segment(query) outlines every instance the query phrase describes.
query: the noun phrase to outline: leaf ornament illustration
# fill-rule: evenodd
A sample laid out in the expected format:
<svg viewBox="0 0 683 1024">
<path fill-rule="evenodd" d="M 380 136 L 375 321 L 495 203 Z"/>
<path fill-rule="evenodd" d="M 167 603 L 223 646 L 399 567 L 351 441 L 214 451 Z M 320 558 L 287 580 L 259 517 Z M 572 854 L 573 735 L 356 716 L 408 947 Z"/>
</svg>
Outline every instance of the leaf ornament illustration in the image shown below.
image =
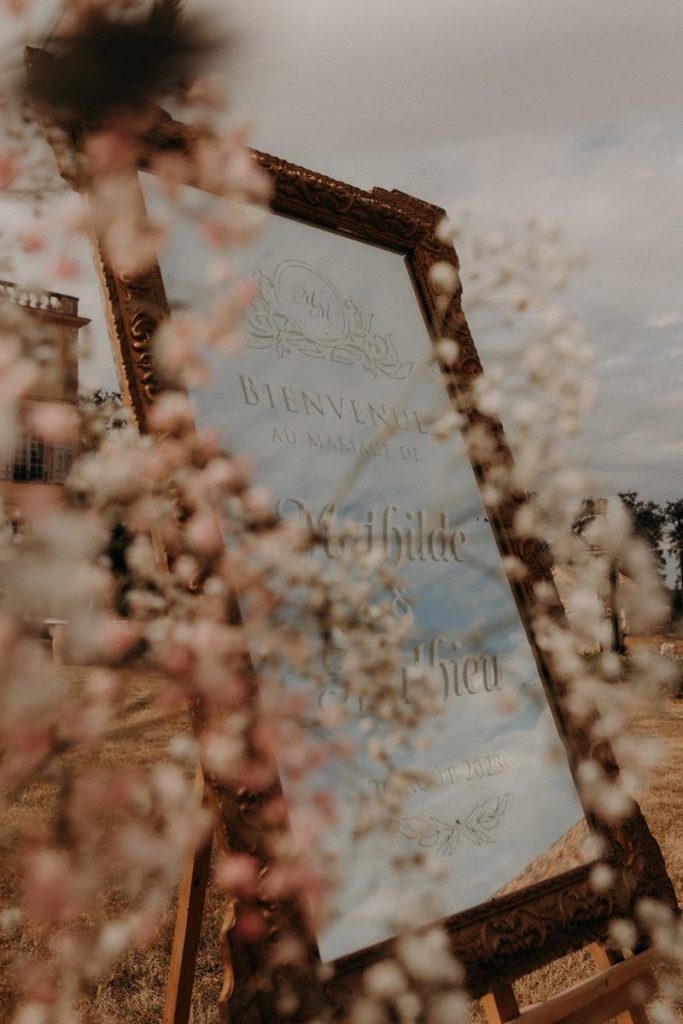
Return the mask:
<svg viewBox="0 0 683 1024">
<path fill-rule="evenodd" d="M 466 837 L 472 842 L 478 845 L 496 842 L 490 833 L 500 824 L 509 804 L 509 793 L 502 796 L 490 798 L 481 805 L 475 806 L 466 819 L 464 828 Z"/>
<path fill-rule="evenodd" d="M 451 854 L 459 841 L 460 835 L 456 824 L 451 825 L 436 818 L 431 817 L 427 818 L 412 817 L 396 822 L 397 826 L 402 835 L 406 838 L 416 840 L 421 847 L 427 848 L 436 847 L 436 852 L 441 854 L 446 853 Z"/>
<path fill-rule="evenodd" d="M 488 799 L 482 803 L 474 806 L 465 819 L 456 818 L 453 822 L 447 822 L 435 817 L 421 817 L 415 816 L 397 820 L 395 824 L 398 831 L 407 839 L 415 841 L 422 848 L 433 848 L 437 854 L 452 856 L 462 837 L 477 846 L 495 843 L 495 838 L 491 833 L 495 831 L 501 823 L 509 807 L 511 794 L 506 793 Z"/>
</svg>

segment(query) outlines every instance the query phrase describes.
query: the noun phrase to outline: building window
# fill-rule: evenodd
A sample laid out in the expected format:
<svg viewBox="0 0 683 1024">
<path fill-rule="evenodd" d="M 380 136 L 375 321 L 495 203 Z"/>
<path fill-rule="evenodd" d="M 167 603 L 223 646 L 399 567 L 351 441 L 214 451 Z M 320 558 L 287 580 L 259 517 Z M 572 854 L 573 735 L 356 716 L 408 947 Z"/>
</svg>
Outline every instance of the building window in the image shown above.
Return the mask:
<svg viewBox="0 0 683 1024">
<path fill-rule="evenodd" d="M 24 434 L 15 450 L 14 459 L 0 463 L 0 479 L 22 482 L 53 482 L 63 485 L 72 467 L 74 455 L 74 447 L 70 444 L 48 446 L 42 439 Z"/>
<path fill-rule="evenodd" d="M 71 445 L 57 445 L 53 448 L 52 467 L 52 472 L 49 478 L 57 483 L 64 483 L 71 469 L 73 458 L 73 450 Z"/>
<path fill-rule="evenodd" d="M 27 435 L 23 435 L 15 451 L 14 459 L 10 462 L 6 462 L 0 466 L 0 478 L 22 482 L 27 481 L 44 481 L 48 478 L 47 467 L 47 447 L 41 439 Z"/>
<path fill-rule="evenodd" d="M 12 479 L 16 481 L 46 481 L 47 475 L 46 444 L 40 439 L 24 434 L 16 451 L 13 469 Z"/>
</svg>

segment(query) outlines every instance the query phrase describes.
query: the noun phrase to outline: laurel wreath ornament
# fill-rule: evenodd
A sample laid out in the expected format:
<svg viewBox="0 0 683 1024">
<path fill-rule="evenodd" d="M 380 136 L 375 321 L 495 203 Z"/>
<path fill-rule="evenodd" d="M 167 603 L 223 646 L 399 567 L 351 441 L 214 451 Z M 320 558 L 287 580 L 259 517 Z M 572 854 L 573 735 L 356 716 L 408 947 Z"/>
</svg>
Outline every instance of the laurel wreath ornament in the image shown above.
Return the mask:
<svg viewBox="0 0 683 1024">
<path fill-rule="evenodd" d="M 456 818 L 450 823 L 433 816 L 425 817 L 414 816 L 401 819 L 395 823 L 398 830 L 405 838 L 415 841 L 423 848 L 433 848 L 437 854 L 451 856 L 462 838 L 477 846 L 495 843 L 495 836 L 491 834 L 500 826 L 509 808 L 511 793 L 492 797 L 481 803 L 474 806 L 466 818 Z"/>
</svg>

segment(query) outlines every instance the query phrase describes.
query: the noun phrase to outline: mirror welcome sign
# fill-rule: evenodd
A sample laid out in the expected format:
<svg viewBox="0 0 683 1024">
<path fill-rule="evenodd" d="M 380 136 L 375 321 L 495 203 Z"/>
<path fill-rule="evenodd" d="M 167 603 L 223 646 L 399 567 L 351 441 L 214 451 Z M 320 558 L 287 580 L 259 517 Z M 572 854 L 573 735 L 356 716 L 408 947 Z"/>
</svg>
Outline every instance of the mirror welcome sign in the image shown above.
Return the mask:
<svg viewBox="0 0 683 1024">
<path fill-rule="evenodd" d="M 458 268 L 455 251 L 436 237 L 442 210 L 398 192 L 358 189 L 260 153 L 253 155 L 273 181 L 272 216 L 263 235 L 233 255 L 236 271 L 255 284 L 255 298 L 243 321 L 244 350 L 215 364 L 210 385 L 190 392 L 197 425 L 213 427 L 228 449 L 249 452 L 257 481 L 268 487 L 277 516 L 316 529 L 325 560 L 340 560 L 353 523 L 354 542 L 379 551 L 398 574 L 392 606 L 408 630 L 404 664 L 395 681 L 397 699 L 410 706 L 415 667 L 430 671 L 442 710 L 419 725 L 425 737 L 401 765 L 414 775 L 393 828 L 353 838 L 353 795 L 380 796 L 388 783 L 380 763 L 362 759 L 322 780 L 342 810 L 330 844 L 341 870 L 332 913 L 313 938 L 321 962 L 332 965 L 341 990 L 365 967 L 380 958 L 402 927 L 444 921 L 474 996 L 606 934 L 608 922 L 645 895 L 672 898 L 661 855 L 639 812 L 620 824 L 599 822 L 583 808 L 571 767 L 588 754 L 588 738 L 569 721 L 562 689 L 531 633 L 529 609 L 538 580 L 553 584 L 539 544 L 521 546 L 510 528 L 516 498 L 489 509 L 479 489 L 487 466 L 470 455 L 459 432 L 442 444 L 433 439 L 434 415 L 458 407 L 466 425 L 487 427 L 498 458 L 509 459 L 500 426 L 467 407 L 466 396 L 482 370 L 456 292 L 444 313 L 429 271 L 436 262 Z M 177 224 L 156 268 L 133 280 L 122 278 L 103 260 L 102 276 L 123 383 L 143 430 L 155 393 L 152 335 L 169 310 L 191 309 L 201 296 L 200 241 L 191 217 Z M 188 128 L 163 115 L 147 143 L 147 155 L 188 151 L 195 137 Z M 600 894 L 590 885 L 591 855 L 585 838 L 596 832 L 619 881 Z M 315 697 L 322 708 L 359 700 L 339 687 L 332 657 L 326 685 Z M 432 357 L 435 322 L 441 334 L 458 342 L 458 359 L 446 369 Z M 153 210 L 161 194 L 143 159 L 139 180 L 146 207 Z M 526 576 L 509 581 L 503 568 L 508 554 L 523 559 Z M 424 872 L 424 853 L 439 870 Z M 609 767 L 613 757 L 607 748 L 598 754 Z M 289 809 L 296 830 L 297 806 Z"/>
</svg>

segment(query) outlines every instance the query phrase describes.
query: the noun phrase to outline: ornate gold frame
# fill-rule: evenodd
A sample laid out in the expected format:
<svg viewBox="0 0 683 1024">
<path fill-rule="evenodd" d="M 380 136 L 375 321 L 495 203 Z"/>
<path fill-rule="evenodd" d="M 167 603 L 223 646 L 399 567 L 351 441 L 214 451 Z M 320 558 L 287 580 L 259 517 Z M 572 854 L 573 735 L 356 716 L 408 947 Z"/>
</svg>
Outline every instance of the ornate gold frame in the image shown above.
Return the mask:
<svg viewBox="0 0 683 1024">
<path fill-rule="evenodd" d="M 649 896 L 676 908 L 675 895 L 659 848 L 637 806 L 630 818 L 618 824 L 607 824 L 588 811 L 586 817 L 604 843 L 604 861 L 614 868 L 616 882 L 607 892 L 596 892 L 590 881 L 590 863 L 445 919 L 453 950 L 464 965 L 469 992 L 477 997 L 588 943 L 607 938 L 610 919 L 631 914 L 638 901 Z M 458 341 L 460 353 L 456 366 L 446 372 L 449 395 L 470 420 L 486 426 L 493 438 L 497 459 L 511 460 L 500 422 L 481 415 L 467 401 L 468 390 L 483 370 L 462 309 L 459 289 L 443 314 L 429 279 L 430 266 L 441 260 L 459 268 L 454 248 L 438 240 L 435 230 L 445 211 L 401 192 L 376 188 L 368 192 L 257 151 L 253 157 L 272 180 L 272 209 L 277 213 L 403 254 L 428 323 L 438 319 L 443 334 Z M 159 265 L 135 278 L 114 272 L 95 238 L 96 256 L 124 393 L 142 432 L 148 428 L 148 413 L 159 390 L 152 359 L 153 336 L 169 312 Z M 587 733 L 570 721 L 564 689 L 532 635 L 529 612 L 535 585 L 542 579 L 554 590 L 546 549 L 536 541 L 518 542 L 511 529 L 512 517 L 522 497 L 512 497 L 505 505 L 487 510 L 502 555 L 515 554 L 530 569 L 523 582 L 510 582 L 538 664 L 548 700 L 566 745 L 571 766 L 589 756 L 597 758 L 610 777 L 619 772 L 608 743 L 592 746 Z M 146 171 L 159 153 L 189 153 L 198 134 L 161 111 L 155 127 L 143 137 L 139 167 Z M 354 990 L 360 971 L 389 953 L 389 942 L 350 954 L 335 962 L 335 977 L 325 985 L 325 1000 L 339 1009 Z M 254 966 L 245 950 L 232 948 L 235 993 L 229 1006 L 264 1024 L 275 1019 L 273 1010 L 244 1007 L 244 987 Z M 243 836 L 248 836 L 249 795 L 224 793 L 217 796 L 233 838 L 243 822 Z M 68 171 L 79 163 L 69 159 L 59 168 L 75 189 L 87 196 L 88 176 Z M 82 153 L 84 126 L 69 126 L 71 156 Z M 472 461 L 478 479 L 482 481 L 488 465 Z"/>
</svg>

